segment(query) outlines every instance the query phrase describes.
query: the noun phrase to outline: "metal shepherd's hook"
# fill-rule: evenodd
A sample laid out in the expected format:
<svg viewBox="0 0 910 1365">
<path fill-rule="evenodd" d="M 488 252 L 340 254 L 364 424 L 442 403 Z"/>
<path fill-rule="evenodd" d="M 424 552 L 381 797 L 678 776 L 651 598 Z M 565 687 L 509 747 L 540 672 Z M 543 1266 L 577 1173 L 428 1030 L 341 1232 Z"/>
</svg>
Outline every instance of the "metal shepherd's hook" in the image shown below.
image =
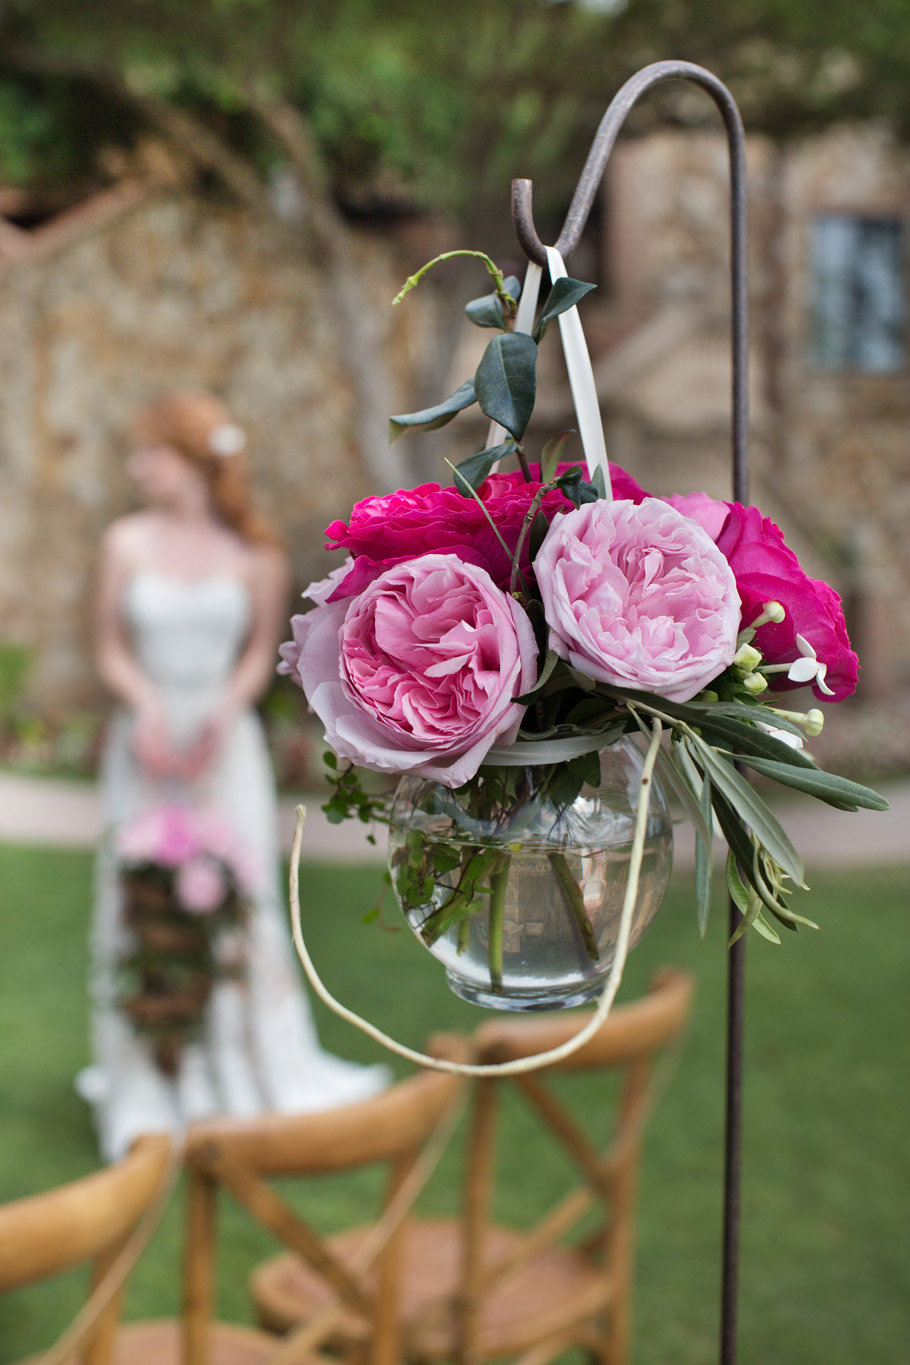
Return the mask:
<svg viewBox="0 0 910 1365">
<path fill-rule="evenodd" d="M 628 113 L 643 94 L 665 79 L 683 79 L 701 87 L 715 100 L 727 133 L 730 173 L 731 278 L 732 292 L 732 479 L 734 500 L 748 502 L 748 316 L 746 270 L 747 229 L 745 139 L 740 111 L 727 88 L 707 69 L 682 61 L 661 61 L 643 68 L 623 85 L 610 104 L 597 131 L 555 248 L 567 259 L 577 245 L 615 142 Z M 727 1016 L 726 1113 L 720 1365 L 735 1365 L 742 1118 L 742 1071 L 745 969 L 745 937 L 741 937 L 729 951 Z M 545 247 L 535 228 L 532 210 L 532 182 L 519 178 L 512 183 L 512 217 L 519 242 L 529 259 L 545 267 L 547 263 Z M 730 903 L 731 933 L 739 921 L 739 911 Z"/>
</svg>

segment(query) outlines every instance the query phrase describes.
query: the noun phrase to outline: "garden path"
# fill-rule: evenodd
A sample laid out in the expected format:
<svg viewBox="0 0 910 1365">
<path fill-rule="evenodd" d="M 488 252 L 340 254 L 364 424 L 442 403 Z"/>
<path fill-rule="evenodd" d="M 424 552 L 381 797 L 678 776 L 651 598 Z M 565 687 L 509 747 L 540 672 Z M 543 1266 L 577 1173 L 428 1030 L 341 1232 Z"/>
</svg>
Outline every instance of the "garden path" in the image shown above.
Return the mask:
<svg viewBox="0 0 910 1365">
<path fill-rule="evenodd" d="M 840 812 L 813 800 L 797 798 L 774 806 L 810 872 L 815 867 L 839 867 L 910 861 L 910 783 L 896 783 L 881 788 L 892 804 L 889 812 Z M 102 833 L 101 812 L 96 789 L 88 783 L 0 772 L 0 841 L 61 847 L 93 847 Z M 281 847 L 290 850 L 297 801 L 302 800 L 307 807 L 307 826 L 304 838 L 304 859 L 323 862 L 381 862 L 385 851 L 381 830 L 375 847 L 366 841 L 367 828 L 353 821 L 331 826 L 320 808 L 321 794 L 298 796 L 283 796 L 280 803 Z M 677 829 L 675 858 L 678 866 L 691 867 L 693 838 L 685 824 Z"/>
</svg>

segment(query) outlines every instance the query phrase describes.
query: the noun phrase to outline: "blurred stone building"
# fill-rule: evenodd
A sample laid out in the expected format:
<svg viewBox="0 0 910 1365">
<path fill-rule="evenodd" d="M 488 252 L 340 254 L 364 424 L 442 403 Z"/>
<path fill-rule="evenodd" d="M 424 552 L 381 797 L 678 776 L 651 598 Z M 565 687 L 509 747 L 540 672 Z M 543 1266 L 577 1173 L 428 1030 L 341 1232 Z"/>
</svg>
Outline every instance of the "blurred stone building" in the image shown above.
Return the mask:
<svg viewBox="0 0 910 1365">
<path fill-rule="evenodd" d="M 98 534 L 130 501 L 121 466 L 130 416 L 145 399 L 174 384 L 200 384 L 218 391 L 250 431 L 261 502 L 288 538 L 299 583 L 324 572 L 321 530 L 376 485 L 356 452 L 350 380 L 333 314 L 332 284 L 281 226 L 174 191 L 143 194 L 128 186 L 31 231 L 0 228 L 0 478 L 0 535 L 6 568 L 0 580 L 0 638 L 34 650 L 33 700 L 37 706 L 90 706 L 99 699 L 88 655 L 90 589 Z M 749 143 L 750 221 L 752 500 L 776 520 L 810 572 L 833 583 L 846 597 L 850 628 L 865 663 L 861 695 L 871 701 L 910 681 L 910 455 L 907 445 L 910 393 L 906 300 L 910 157 L 877 129 L 849 128 L 784 149 L 755 138 Z M 582 311 L 595 365 L 611 455 L 655 493 L 698 489 L 729 497 L 729 309 L 726 145 L 720 133 L 672 131 L 621 142 L 614 153 L 597 208 L 569 272 L 599 284 Z M 437 229 L 426 228 L 427 240 L 362 229 L 355 244 L 372 342 L 385 370 L 390 414 L 427 400 L 414 384 L 440 320 L 426 285 L 403 310 L 388 307 L 405 274 L 439 248 Z M 555 330 L 543 353 L 540 397 L 531 436 L 574 424 Z M 436 397 L 465 380 L 489 336 L 465 324 Z M 484 433 L 467 415 L 442 432 L 429 477 L 443 478 L 442 453 L 460 459 Z"/>
</svg>

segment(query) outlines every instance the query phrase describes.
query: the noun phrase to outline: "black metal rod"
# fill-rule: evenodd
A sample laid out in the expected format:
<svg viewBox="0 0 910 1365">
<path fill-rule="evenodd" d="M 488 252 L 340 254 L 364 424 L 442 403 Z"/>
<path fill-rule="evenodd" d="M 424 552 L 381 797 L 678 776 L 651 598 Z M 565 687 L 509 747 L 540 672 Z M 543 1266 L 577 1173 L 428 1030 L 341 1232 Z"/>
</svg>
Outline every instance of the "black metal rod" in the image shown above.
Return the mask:
<svg viewBox="0 0 910 1365">
<path fill-rule="evenodd" d="M 685 79 L 702 87 L 714 100 L 722 116 L 727 135 L 730 171 L 732 408 L 732 482 L 735 501 L 749 501 L 748 412 L 747 212 L 745 138 L 740 112 L 727 88 L 708 70 L 683 61 L 663 61 L 644 67 L 622 86 L 605 113 L 591 147 L 556 246 L 564 259 L 576 248 L 616 139 L 627 115 L 638 99 L 655 85 L 667 79 Z M 745 937 L 728 950 L 724 1180 L 720 1344 L 719 1365 L 736 1364 L 741 1170 L 745 969 Z M 531 180 L 512 181 L 512 215 L 517 237 L 528 258 L 545 267 L 546 251 L 533 223 Z M 728 911 L 731 936 L 740 922 L 740 914 L 731 900 Z"/>
</svg>

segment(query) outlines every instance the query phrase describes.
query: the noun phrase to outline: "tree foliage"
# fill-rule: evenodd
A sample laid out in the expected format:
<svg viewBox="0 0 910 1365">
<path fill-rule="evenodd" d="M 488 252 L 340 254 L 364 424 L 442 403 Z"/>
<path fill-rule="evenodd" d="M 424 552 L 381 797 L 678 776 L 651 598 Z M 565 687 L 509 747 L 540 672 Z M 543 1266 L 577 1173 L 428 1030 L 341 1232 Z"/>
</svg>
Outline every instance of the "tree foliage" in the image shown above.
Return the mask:
<svg viewBox="0 0 910 1365">
<path fill-rule="evenodd" d="M 133 0 L 13 0 L 0 9 L 0 173 L 6 183 L 33 184 L 92 173 L 105 146 L 129 147 L 148 120 L 143 101 L 190 112 L 262 177 L 284 154 L 255 112 L 265 103 L 290 106 L 305 120 L 320 173 L 348 213 L 399 208 L 405 203 L 435 208 L 472 222 L 479 204 L 504 195 L 512 175 L 531 175 L 550 195 L 543 212 L 564 204 L 604 107 L 623 79 L 649 61 L 671 56 L 706 64 L 731 87 L 751 128 L 784 138 L 841 117 L 888 117 L 901 132 L 910 131 L 910 95 L 905 77 L 910 45 L 910 17 L 904 0 L 873 0 L 861 7 L 825 0 L 628 0 L 609 6 L 545 0 L 462 0 L 456 5 L 430 7 L 410 0 L 250 0 Z M 703 120 L 715 116 L 701 95 L 674 85 L 661 90 L 637 116 L 641 124 L 654 117 Z"/>
</svg>

